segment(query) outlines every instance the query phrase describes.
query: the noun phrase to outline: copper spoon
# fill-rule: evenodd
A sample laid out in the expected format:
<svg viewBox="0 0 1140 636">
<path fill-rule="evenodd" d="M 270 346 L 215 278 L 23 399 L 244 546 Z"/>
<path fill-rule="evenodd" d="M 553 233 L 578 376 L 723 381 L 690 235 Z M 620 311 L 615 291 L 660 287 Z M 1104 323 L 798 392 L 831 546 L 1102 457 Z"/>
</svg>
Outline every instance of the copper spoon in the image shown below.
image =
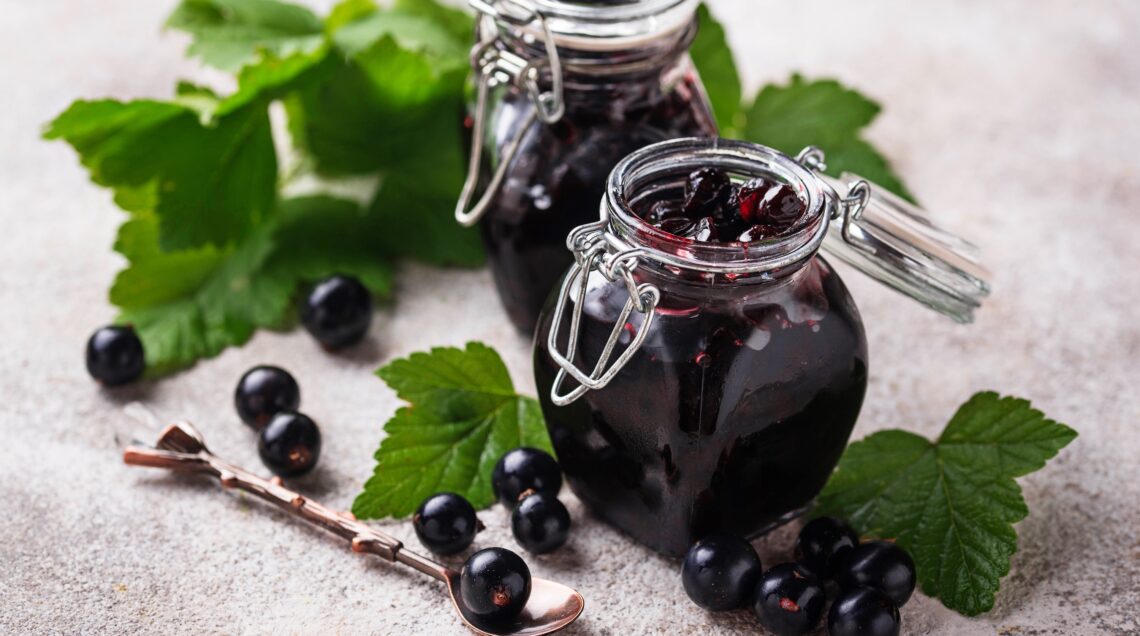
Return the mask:
<svg viewBox="0 0 1140 636">
<path fill-rule="evenodd" d="M 520 616 L 509 626 L 492 626 L 481 624 L 476 617 L 469 615 L 459 596 L 459 572 L 404 548 L 400 541 L 356 520 L 350 513 L 339 513 L 284 487 L 278 478 L 266 480 L 216 457 L 207 448 L 200 433 L 190 423 L 177 423 L 164 428 L 154 447 L 131 445 L 124 450 L 124 461 L 131 465 L 155 467 L 180 472 L 207 474 L 216 477 L 224 488 L 242 490 L 276 505 L 284 510 L 349 541 L 354 552 L 375 554 L 389 561 L 402 563 L 446 583 L 451 600 L 464 623 L 474 632 L 488 636 L 535 636 L 557 632 L 576 620 L 584 608 L 584 598 L 576 591 L 566 586 L 539 578 L 533 578 L 531 594 Z"/>
</svg>

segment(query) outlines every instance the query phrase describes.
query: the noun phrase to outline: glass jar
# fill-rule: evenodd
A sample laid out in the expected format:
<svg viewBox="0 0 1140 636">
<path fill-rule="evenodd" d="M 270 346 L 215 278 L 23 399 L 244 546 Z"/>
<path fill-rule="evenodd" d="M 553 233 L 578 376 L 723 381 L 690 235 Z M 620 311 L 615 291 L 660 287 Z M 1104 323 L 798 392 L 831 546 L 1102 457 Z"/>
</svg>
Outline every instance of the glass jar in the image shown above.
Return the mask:
<svg viewBox="0 0 1140 636">
<path fill-rule="evenodd" d="M 570 487 L 590 509 L 637 540 L 667 555 L 682 556 L 694 540 L 716 530 L 752 537 L 807 510 L 834 470 L 859 413 L 868 377 L 867 346 L 859 313 L 839 275 L 818 253 L 822 246 L 869 274 L 964 322 L 989 290 L 969 245 L 935 228 L 923 212 L 849 174 L 836 181 L 822 175 L 823 153 L 809 148 L 797 160 L 760 145 L 725 140 L 681 139 L 644 148 L 617 165 L 609 179 L 600 221 L 576 229 L 567 240 L 576 260 L 539 318 L 534 359 L 537 386 L 550 435 Z M 750 243 L 699 243 L 661 231 L 633 212 L 656 200 L 680 198 L 686 174 L 708 165 L 722 168 L 738 182 L 759 176 L 790 185 L 805 204 L 807 213 L 792 235 Z"/>
<path fill-rule="evenodd" d="M 478 29 L 480 41 L 471 55 L 477 83 L 469 175 L 456 211 L 457 221 L 469 226 L 482 219 L 481 230 L 495 284 L 512 323 L 523 333 L 532 333 L 541 306 L 573 259 L 563 246 L 570 229 L 594 219 L 607 174 L 623 157 L 648 144 L 679 137 L 716 135 L 712 110 L 687 51 L 696 33 L 695 0 L 650 0 L 608 4 L 549 0 L 498 0 L 494 2 L 471 1 L 484 15 Z"/>
</svg>

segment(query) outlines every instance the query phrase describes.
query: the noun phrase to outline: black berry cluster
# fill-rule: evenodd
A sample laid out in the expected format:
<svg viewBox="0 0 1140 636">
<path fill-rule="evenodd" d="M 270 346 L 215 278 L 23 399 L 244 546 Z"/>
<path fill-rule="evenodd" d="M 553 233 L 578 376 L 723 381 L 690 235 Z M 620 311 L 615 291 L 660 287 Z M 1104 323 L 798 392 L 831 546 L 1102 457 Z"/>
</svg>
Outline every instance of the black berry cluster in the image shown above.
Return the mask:
<svg viewBox="0 0 1140 636">
<path fill-rule="evenodd" d="M 687 554 L 682 567 L 682 583 L 693 603 L 712 611 L 732 610 L 750 604 L 761 625 L 778 636 L 802 635 L 814 630 L 822 618 L 827 601 L 825 582 L 834 580 L 838 592 L 828 613 L 828 631 L 831 636 L 898 636 L 901 624 L 899 609 L 910 597 L 916 585 L 915 565 L 908 553 L 889 541 L 871 541 L 860 543 L 856 534 L 845 522 L 829 517 L 821 517 L 810 522 L 802 529 L 796 543 L 794 563 L 783 563 L 763 572 L 759 558 L 750 543 L 738 537 L 721 534 L 709 536 L 696 543 Z"/>
<path fill-rule="evenodd" d="M 794 230 L 807 211 L 805 205 L 790 185 L 759 176 L 743 183 L 734 183 L 725 171 L 712 167 L 697 169 L 686 178 L 682 200 L 657 200 L 640 213 L 643 219 L 670 234 L 700 242 L 752 242 L 783 236 Z"/>
<path fill-rule="evenodd" d="M 522 447 L 508 452 L 498 461 L 492 474 L 492 487 L 497 498 L 510 510 L 512 531 L 516 539 L 523 548 L 534 554 L 545 554 L 558 549 L 567 541 L 571 524 L 570 516 L 566 508 L 557 497 L 562 484 L 561 470 L 556 461 L 550 454 L 538 449 Z"/>
<path fill-rule="evenodd" d="M 263 463 L 274 473 L 283 477 L 296 477 L 311 471 L 316 464 L 321 451 L 321 435 L 318 426 L 312 419 L 296 410 L 300 403 L 300 388 L 294 377 L 282 368 L 262 364 L 247 371 L 238 382 L 234 395 L 234 404 L 240 418 L 258 433 L 258 450 Z"/>
</svg>

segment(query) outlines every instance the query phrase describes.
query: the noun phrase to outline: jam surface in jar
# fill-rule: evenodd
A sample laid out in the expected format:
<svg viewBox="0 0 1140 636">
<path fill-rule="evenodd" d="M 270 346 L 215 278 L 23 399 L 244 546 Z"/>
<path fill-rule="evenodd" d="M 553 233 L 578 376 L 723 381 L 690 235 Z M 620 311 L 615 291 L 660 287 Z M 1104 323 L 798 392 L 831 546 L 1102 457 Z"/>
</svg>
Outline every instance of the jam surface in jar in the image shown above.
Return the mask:
<svg viewBox="0 0 1140 636">
<path fill-rule="evenodd" d="M 554 405 L 550 393 L 558 368 L 547 347 L 556 297 L 551 298 L 538 325 L 534 362 L 538 391 L 553 444 L 571 488 L 593 511 L 643 544 L 669 555 L 681 556 L 695 540 L 716 530 L 752 537 L 803 511 L 823 487 L 841 455 L 859 413 L 867 382 L 867 346 L 859 314 L 844 284 L 826 261 L 816 254 L 782 272 L 739 276 L 692 271 L 642 258 L 632 276 L 640 283 L 651 283 L 661 290 L 653 321 L 639 349 L 604 388 L 590 391 L 567 406 Z M 640 200 L 628 210 L 631 244 L 653 247 L 661 238 L 649 226 L 671 233 L 666 239 L 678 254 L 704 243 L 720 249 L 765 249 L 728 232 L 729 242 L 692 234 L 690 229 L 668 231 L 668 219 L 654 218 L 664 208 L 683 209 L 689 191 L 658 188 L 654 200 Z M 626 284 L 592 273 L 587 280 L 575 357 L 587 369 L 599 358 L 629 296 Z M 812 221 L 802 205 L 776 235 L 811 231 Z M 644 316 L 634 311 L 622 329 L 617 348 L 623 350 L 643 326 Z M 560 351 L 567 351 L 567 319 L 563 321 L 557 341 Z M 698 220 L 712 215 L 708 207 L 690 211 Z M 735 231 L 741 219 L 722 218 L 721 223 Z M 672 217 L 695 223 L 681 212 Z M 769 177 L 771 189 L 783 185 Z M 760 223 L 747 222 L 741 233 Z M 738 195 L 742 181 L 730 189 Z"/>
</svg>

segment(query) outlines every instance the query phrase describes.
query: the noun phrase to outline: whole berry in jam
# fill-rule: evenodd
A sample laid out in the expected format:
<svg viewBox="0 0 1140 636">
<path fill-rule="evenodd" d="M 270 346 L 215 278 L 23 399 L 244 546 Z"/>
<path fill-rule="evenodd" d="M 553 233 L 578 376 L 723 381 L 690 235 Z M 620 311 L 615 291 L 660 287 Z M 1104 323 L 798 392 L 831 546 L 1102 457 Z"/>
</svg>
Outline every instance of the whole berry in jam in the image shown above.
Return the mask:
<svg viewBox="0 0 1140 636">
<path fill-rule="evenodd" d="M 690 174 L 685 182 L 683 209 L 686 214 L 692 217 L 711 215 L 717 213 L 722 206 L 726 204 L 732 193 L 731 188 L 731 181 L 727 173 L 717 168 L 700 168 Z"/>
<path fill-rule="evenodd" d="M 262 462 L 274 473 L 283 477 L 296 477 L 309 472 L 316 464 L 320 454 L 321 444 L 321 437 L 319 429 L 314 421 L 307 416 L 298 412 L 285 410 L 277 413 L 259 433 L 258 449 Z"/>
<path fill-rule="evenodd" d="M 806 524 L 799 534 L 795 546 L 795 559 L 821 578 L 831 578 L 840 562 L 858 543 L 858 536 L 848 524 L 833 517 L 819 517 Z"/>
<path fill-rule="evenodd" d="M 688 218 L 682 217 L 667 218 L 656 225 L 659 229 L 679 237 L 686 238 L 693 238 L 696 231 L 696 223 Z"/>
<path fill-rule="evenodd" d="M 502 548 L 487 548 L 472 555 L 465 563 L 460 574 L 459 594 L 465 616 L 487 625 L 501 625 L 508 624 L 517 617 L 525 606 L 531 591 L 531 574 L 526 564 L 517 554 Z"/>
<path fill-rule="evenodd" d="M 96 380 L 106 386 L 117 386 L 129 383 L 140 377 L 145 368 L 145 356 L 143 346 L 132 326 L 107 326 L 96 330 L 87 341 L 86 350 L 86 367 L 89 374 Z"/>
<path fill-rule="evenodd" d="M 372 319 L 372 302 L 370 293 L 357 279 L 347 276 L 335 275 L 324 280 L 315 285 L 303 303 L 301 311 L 301 321 L 307 331 L 327 349 L 339 349 L 356 343 L 366 334 Z"/>
<path fill-rule="evenodd" d="M 242 421 L 258 430 L 265 426 L 272 416 L 283 410 L 296 410 L 300 402 L 300 389 L 294 377 L 283 369 L 274 366 L 262 365 L 248 370 L 240 379 L 235 390 L 234 397 L 235 407 Z"/>
<path fill-rule="evenodd" d="M 477 532 L 482 529 L 472 505 L 463 497 L 454 493 L 438 493 L 424 500 L 413 515 L 413 527 L 421 543 L 430 551 L 439 555 L 451 555 L 462 551 L 471 545 Z"/>
<path fill-rule="evenodd" d="M 766 225 L 754 225 L 745 230 L 738 236 L 737 241 L 746 243 L 749 242 L 759 241 L 775 237 L 778 234 Z"/>
<path fill-rule="evenodd" d="M 786 232 L 793 228 L 804 214 L 806 210 L 804 203 L 790 186 L 784 184 L 780 184 L 768 189 L 763 198 L 762 204 L 754 221 L 766 225 L 778 234 Z"/>
<path fill-rule="evenodd" d="M 887 596 L 877 590 L 865 587 L 844 591 L 833 603 L 828 615 L 828 631 L 830 636 L 896 636 L 900 633 L 901 621 L 898 609 Z"/>
<path fill-rule="evenodd" d="M 696 223 L 693 233 L 693 239 L 697 241 L 706 242 L 712 242 L 718 239 L 717 227 L 714 220 L 710 215 L 699 219 Z"/>
<path fill-rule="evenodd" d="M 534 554 L 545 554 L 560 548 L 567 540 L 571 524 L 571 518 L 566 508 L 553 493 L 536 492 L 529 494 L 525 494 L 513 511 L 511 517 L 511 526 L 514 537 L 524 549 Z"/>
<path fill-rule="evenodd" d="M 740 608 L 749 601 L 762 573 L 761 562 L 751 544 L 739 537 L 726 534 L 715 534 L 702 539 L 692 546 L 686 555 L 682 567 L 682 580 L 684 588 L 690 599 L 699 606 L 710 611 L 724 611 Z"/>
<path fill-rule="evenodd" d="M 763 574 L 753 597 L 752 608 L 762 626 L 777 636 L 798 636 L 812 631 L 821 619 L 826 602 L 825 590 L 815 575 L 799 564 L 785 563 L 774 567 Z"/>
<path fill-rule="evenodd" d="M 761 177 L 756 177 L 743 184 L 739 189 L 735 198 L 739 216 L 747 223 L 758 223 L 759 213 L 765 195 L 771 187 L 773 183 Z"/>
<path fill-rule="evenodd" d="M 520 447 L 507 452 L 496 464 L 492 473 L 492 488 L 497 499 L 510 510 L 518 504 L 520 496 L 528 490 L 556 495 L 562 486 L 561 470 L 554 458 L 543 450 L 526 447 Z"/>
<path fill-rule="evenodd" d="M 906 603 L 915 589 L 916 581 L 916 573 L 914 561 L 906 551 L 893 543 L 885 541 L 870 541 L 860 545 L 849 551 L 837 568 L 836 579 L 841 589 L 846 590 L 862 587 L 874 588 L 885 594 L 896 606 L 901 607 Z"/>
</svg>

